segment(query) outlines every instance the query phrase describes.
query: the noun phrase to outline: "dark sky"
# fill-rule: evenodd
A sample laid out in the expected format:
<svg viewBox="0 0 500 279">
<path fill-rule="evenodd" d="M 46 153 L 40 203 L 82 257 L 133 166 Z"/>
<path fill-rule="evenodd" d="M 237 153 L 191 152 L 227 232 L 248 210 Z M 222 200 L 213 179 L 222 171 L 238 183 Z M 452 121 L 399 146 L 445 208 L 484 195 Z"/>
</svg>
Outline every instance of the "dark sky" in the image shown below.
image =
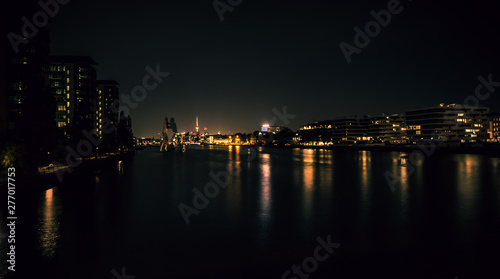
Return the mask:
<svg viewBox="0 0 500 279">
<path fill-rule="evenodd" d="M 211 1 L 159 1 L 151 0 L 131 1 L 74 0 L 62 7 L 52 25 L 52 55 L 88 55 L 98 62 L 98 79 L 117 79 L 122 94 L 130 95 L 133 87 L 142 83 L 146 66 L 159 64 L 162 71 L 171 72 L 165 80 L 131 111 L 135 136 L 153 137 L 161 131 L 164 116 L 175 117 L 180 131 L 194 131 L 195 116 L 199 116 L 200 126 L 207 127 L 209 132 L 253 132 L 273 117 L 272 108 L 280 110 L 286 105 L 288 113 L 297 115 L 288 126 L 294 129 L 313 120 L 331 119 L 339 116 L 403 112 L 407 109 L 443 103 L 462 103 L 467 96 L 473 95 L 479 74 L 486 77 L 491 73 L 494 80 L 500 81 L 500 24 L 498 18 L 498 5 L 493 1 L 456 1 L 438 5 L 435 1 L 413 0 L 400 1 L 404 11 L 392 17 L 391 21 L 360 53 L 352 55 L 352 63 L 348 64 L 338 45 L 343 41 L 353 46 L 354 26 L 364 29 L 365 24 L 373 19 L 369 11 L 387 9 L 387 1 L 263 1 L 245 0 L 231 12 L 226 12 L 224 22 L 220 21 Z M 500 86 L 499 90 L 481 104 L 500 112 Z"/>
</svg>

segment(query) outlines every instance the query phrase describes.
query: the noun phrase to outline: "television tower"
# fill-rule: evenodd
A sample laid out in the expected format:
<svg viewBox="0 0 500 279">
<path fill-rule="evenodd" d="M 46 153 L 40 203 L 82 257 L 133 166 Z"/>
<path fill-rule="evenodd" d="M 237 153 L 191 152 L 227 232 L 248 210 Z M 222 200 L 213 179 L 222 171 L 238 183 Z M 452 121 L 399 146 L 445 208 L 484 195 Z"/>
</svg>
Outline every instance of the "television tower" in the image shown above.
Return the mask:
<svg viewBox="0 0 500 279">
<path fill-rule="evenodd" d="M 196 125 L 195 130 L 196 128 L 196 133 L 200 132 L 199 131 L 198 118 L 198 116 L 196 116 Z"/>
</svg>

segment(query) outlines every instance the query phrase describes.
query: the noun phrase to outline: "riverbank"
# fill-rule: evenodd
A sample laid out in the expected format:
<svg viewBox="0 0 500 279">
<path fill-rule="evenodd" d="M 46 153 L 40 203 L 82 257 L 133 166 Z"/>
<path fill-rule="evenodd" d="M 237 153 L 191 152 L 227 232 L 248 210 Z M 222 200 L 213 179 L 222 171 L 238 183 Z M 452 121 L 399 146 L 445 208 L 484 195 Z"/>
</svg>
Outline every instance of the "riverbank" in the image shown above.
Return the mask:
<svg viewBox="0 0 500 279">
<path fill-rule="evenodd" d="M 259 145 L 259 146 L 268 148 L 309 149 L 335 150 L 342 151 L 356 151 L 363 150 L 367 151 L 394 152 L 411 152 L 417 150 L 423 151 L 424 154 L 429 155 L 430 153 L 465 154 L 478 154 L 496 156 L 500 157 L 500 144 L 488 144 L 484 146 L 460 146 L 438 145 L 431 146 L 427 144 L 420 147 L 417 145 L 365 145 L 357 144 L 355 145 L 301 145 Z M 233 146 L 252 147 L 255 145 L 230 145 Z M 221 146 L 227 146 L 226 144 Z"/>
<path fill-rule="evenodd" d="M 82 173 L 104 167 L 117 166 L 119 161 L 134 155 L 136 151 L 130 151 L 117 154 L 109 154 L 95 158 L 87 158 L 82 160 L 80 164 L 74 167 L 67 166 L 45 167 L 39 169 L 39 173 L 35 176 L 30 178 L 25 178 L 20 172 L 20 170 L 17 171 L 14 183 L 16 190 L 16 194 L 23 194 L 36 191 L 44 191 L 60 184 L 67 180 L 69 180 Z M 8 187 L 7 178 L 7 173 L 4 171 L 0 180 L 0 189 L 1 193 L 6 192 Z"/>
<path fill-rule="evenodd" d="M 500 156 L 500 145 L 494 145 L 478 147 L 463 147 L 441 146 L 436 146 L 432 147 L 427 145 L 420 147 L 416 145 L 346 145 L 324 146 L 310 146 L 297 145 L 293 146 L 283 146 L 286 148 L 314 149 L 341 150 L 355 150 L 378 151 L 386 151 L 407 152 L 411 152 L 417 150 L 426 150 L 424 154 L 428 152 L 448 153 L 465 154 L 480 154 L 487 155 Z"/>
</svg>

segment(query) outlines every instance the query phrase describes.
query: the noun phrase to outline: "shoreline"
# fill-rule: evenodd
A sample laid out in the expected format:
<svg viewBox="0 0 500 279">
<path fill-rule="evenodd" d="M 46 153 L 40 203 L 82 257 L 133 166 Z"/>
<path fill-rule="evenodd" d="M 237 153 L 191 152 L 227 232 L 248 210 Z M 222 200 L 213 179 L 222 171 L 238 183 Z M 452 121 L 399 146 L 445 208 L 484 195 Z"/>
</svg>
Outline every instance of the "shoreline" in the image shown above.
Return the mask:
<svg viewBox="0 0 500 279">
<path fill-rule="evenodd" d="M 303 149 L 318 149 L 344 151 L 358 151 L 363 150 L 367 151 L 388 152 L 412 152 L 416 150 L 420 150 L 425 154 L 429 152 L 435 153 L 460 154 L 477 154 L 495 156 L 500 156 L 500 144 L 490 144 L 487 146 L 477 146 L 473 147 L 471 146 L 467 147 L 453 146 L 435 145 L 434 148 L 429 148 L 429 146 L 425 145 L 421 148 L 416 145 L 331 145 L 327 146 L 307 145 L 284 145 L 280 146 L 274 145 L 224 145 L 210 144 L 208 145 L 223 146 L 231 146 L 252 147 L 256 146 L 258 147 L 273 148 L 296 149 L 294 148 Z"/>
<path fill-rule="evenodd" d="M 417 150 L 419 150 L 425 153 L 422 149 L 416 145 L 406 145 L 402 146 L 392 145 L 366 146 L 359 145 L 345 146 L 304 146 L 299 145 L 295 146 L 285 146 L 281 147 L 273 146 L 268 147 L 275 148 L 288 148 L 311 149 L 316 149 L 337 150 L 346 151 L 350 150 L 355 151 L 363 150 L 368 151 L 403 152 L 411 152 Z M 436 146 L 432 152 L 443 153 L 466 154 L 478 154 L 487 155 L 500 156 L 500 145 L 496 146 L 482 147 L 458 147 L 440 146 Z M 432 148 L 428 148 L 428 146 L 423 146 L 424 151 L 427 149 L 432 150 Z"/>
<path fill-rule="evenodd" d="M 71 172 L 67 172 L 63 174 L 63 181 L 59 181 L 55 170 L 47 173 L 41 173 L 29 178 L 19 178 L 23 175 L 15 173 L 20 180 L 16 179 L 14 183 L 16 194 L 26 194 L 43 191 L 60 185 L 80 174 L 90 170 L 96 169 L 102 166 L 111 164 L 111 162 L 116 165 L 119 160 L 133 156 L 136 151 L 131 151 L 113 155 L 109 155 L 105 157 L 95 158 L 83 160 L 78 166 L 72 168 Z M 0 184 L 0 188 L 3 194 L 7 192 L 8 185 L 7 181 L 2 181 Z M 64 166 L 67 168 L 71 168 L 70 166 Z"/>
<path fill-rule="evenodd" d="M 349 151 L 397 152 L 401 152 L 410 153 L 414 151 L 420 151 L 426 156 L 432 156 L 436 154 L 464 154 L 483 155 L 496 157 L 500 157 L 500 145 L 494 145 L 483 147 L 461 147 L 435 146 L 435 149 L 430 148 L 423 150 L 416 145 L 373 145 L 375 146 L 361 145 L 311 146 L 299 145 L 277 146 L 270 145 L 266 146 L 263 145 L 258 147 L 285 149 L 310 149 L 340 151 L 344 152 Z M 65 180 L 69 180 L 87 171 L 96 169 L 103 166 L 117 165 L 119 160 L 134 156 L 135 150 L 128 152 L 97 158 L 83 160 L 77 167 L 72 168 L 71 173 L 66 172 L 63 176 L 64 181 L 59 181 L 55 171 L 39 174 L 32 178 L 20 179 L 15 181 L 16 194 L 24 194 L 43 191 L 63 184 Z M 7 191 L 8 185 L 6 178 L 5 181 L 0 182 L 0 190 L 3 194 Z M 233 145 L 244 147 L 252 147 L 255 145 Z M 223 147 L 229 145 L 219 145 Z M 18 177 L 22 177 L 22 173 Z"/>
</svg>

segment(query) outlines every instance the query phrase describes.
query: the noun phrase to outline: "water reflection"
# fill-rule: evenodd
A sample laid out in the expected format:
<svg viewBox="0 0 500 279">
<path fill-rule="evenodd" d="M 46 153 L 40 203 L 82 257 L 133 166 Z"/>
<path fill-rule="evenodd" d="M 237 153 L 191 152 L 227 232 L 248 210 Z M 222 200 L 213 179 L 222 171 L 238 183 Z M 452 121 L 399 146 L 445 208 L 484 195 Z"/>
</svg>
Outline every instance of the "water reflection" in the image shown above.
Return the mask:
<svg viewBox="0 0 500 279">
<path fill-rule="evenodd" d="M 260 153 L 260 165 L 261 179 L 260 183 L 261 187 L 260 196 L 260 212 L 259 216 L 262 223 L 267 226 L 270 221 L 271 217 L 270 210 L 272 198 L 271 195 L 271 169 L 270 154 L 264 153 Z"/>
<path fill-rule="evenodd" d="M 241 153 L 240 146 L 236 146 L 235 149 L 235 158 L 232 162 L 232 170 L 234 170 L 234 173 L 240 173 L 241 162 L 240 153 Z"/>
<path fill-rule="evenodd" d="M 455 155 L 459 156 L 457 164 L 457 173 L 458 201 L 459 211 L 465 214 L 460 218 L 465 221 L 471 221 L 471 216 L 475 216 L 476 204 L 478 197 L 478 189 L 476 186 L 480 184 L 480 178 L 479 173 L 481 160 L 480 162 L 478 155 L 465 154 L 467 155 Z"/>
<path fill-rule="evenodd" d="M 323 165 L 316 171 L 319 175 L 320 182 L 319 185 L 323 197 L 330 201 L 328 198 L 331 195 L 333 178 L 333 159 L 334 157 L 331 150 L 321 150 L 320 157 L 320 161 Z"/>
<path fill-rule="evenodd" d="M 371 166 L 371 152 L 364 150 L 362 151 L 358 151 L 357 158 L 358 162 L 359 178 L 360 189 L 359 210 L 359 220 L 358 226 L 362 227 L 366 223 L 368 218 L 370 214 L 371 200 L 371 175 L 372 171 Z"/>
<path fill-rule="evenodd" d="M 330 164 L 330 158 L 332 157 L 330 151 L 325 149 L 321 149 L 317 150 L 316 154 L 318 158 L 317 157 L 317 162 L 321 164 Z"/>
<path fill-rule="evenodd" d="M 315 150 L 303 150 L 302 170 L 303 172 L 303 201 L 302 206 L 304 222 L 311 222 L 312 214 L 313 195 L 314 187 L 315 173 L 315 169 L 314 156 Z"/>
<path fill-rule="evenodd" d="M 410 173 L 417 172 L 421 173 L 422 161 L 413 161 L 413 162 L 408 159 L 408 154 L 404 152 L 391 152 L 391 166 L 390 171 L 392 174 L 387 182 L 388 183 L 395 181 L 394 186 L 394 194 L 398 195 L 402 202 L 406 201 L 408 197 L 408 177 Z M 407 158 L 405 164 L 401 164 L 401 158 L 403 157 Z"/>
<path fill-rule="evenodd" d="M 407 204 L 409 196 L 408 197 L 409 192 L 408 179 L 409 171 L 409 167 L 411 171 L 415 172 L 417 173 L 413 175 L 421 176 L 422 166 L 422 162 L 417 163 L 416 165 L 411 163 L 408 158 L 409 158 L 409 154 L 403 152 L 399 154 L 400 161 L 398 162 L 399 166 L 400 191 L 397 192 L 400 198 L 401 204 L 405 209 Z M 405 164 L 403 165 L 400 158 L 404 158 Z"/>
<path fill-rule="evenodd" d="M 401 167 L 400 170 L 401 188 L 401 200 L 403 201 L 407 201 L 408 199 L 408 193 L 409 189 L 408 184 L 408 168 L 406 167 Z M 417 166 L 418 170 L 421 170 L 421 167 Z"/>
<path fill-rule="evenodd" d="M 498 168 L 499 160 L 483 156 L 457 156 L 458 160 L 453 161 L 454 155 L 444 153 L 427 157 L 421 166 L 399 167 L 400 152 L 341 151 L 272 149 L 272 154 L 258 153 L 249 166 L 243 160 L 240 175 L 232 176 L 230 182 L 199 216 L 191 216 L 192 224 L 187 227 L 176 206 L 181 202 L 192 205 L 193 189 L 212 180 L 204 179 L 210 171 L 222 171 L 228 161 L 227 147 L 217 149 L 203 148 L 188 151 L 185 162 L 180 157 L 151 155 L 137 156 L 127 166 L 127 176 L 134 174 L 134 179 L 120 180 L 120 184 L 110 184 L 116 174 L 115 164 L 100 176 L 99 193 L 92 193 L 88 183 L 93 177 L 79 181 L 69 187 L 50 190 L 34 197 L 36 202 L 25 203 L 23 220 L 36 220 L 36 224 L 18 223 L 26 244 L 22 251 L 44 261 L 34 262 L 33 270 L 56 274 L 74 272 L 73 266 L 62 268 L 61 263 L 74 262 L 58 257 L 69 254 L 92 260 L 88 274 L 109 274 L 110 268 L 106 256 L 112 256 L 121 262 L 129 260 L 142 269 L 144 279 L 158 277 L 158 266 L 170 260 L 171 274 L 182 274 L 187 278 L 205 278 L 222 260 L 232 266 L 218 278 L 229 277 L 242 270 L 248 272 L 239 278 L 267 278 L 269 274 L 281 274 L 314 250 L 316 237 L 332 233 L 332 239 L 346 244 L 348 254 L 339 256 L 330 263 L 347 263 L 348 268 L 341 269 L 340 277 L 347 277 L 358 259 L 361 266 L 383 267 L 388 254 L 390 260 L 409 259 L 389 275 L 402 274 L 402 279 L 409 269 L 422 274 L 433 266 L 444 266 L 442 274 L 452 269 L 455 263 L 467 263 L 468 255 L 481 256 L 476 262 L 482 261 L 499 248 L 496 238 L 500 231 L 496 225 L 499 221 Z M 476 206 L 473 218 L 476 226 L 462 226 L 462 215 L 471 211 L 455 208 L 459 197 Z M 402 178 L 391 193 L 383 175 L 387 169 Z M 235 163 L 248 158 L 246 146 L 241 155 L 233 145 L 230 158 Z M 400 209 L 399 199 L 410 193 L 412 202 Z M 62 239 L 58 234 L 76 232 L 80 232 Z M 483 191 L 474 201 L 469 201 L 477 190 Z M 74 203 L 85 205 L 80 211 Z M 147 230 L 147 240 L 140 235 Z M 318 277 L 327 278 L 326 274 L 317 273 Z M 223 216 L 226 206 L 230 215 Z M 376 270 L 370 267 L 364 275 Z M 161 199 L 148 199 L 159 194 Z M 252 267 L 247 268 L 249 263 L 257 263 Z"/>
<path fill-rule="evenodd" d="M 496 182 L 495 185 L 500 185 L 500 158 L 491 158 L 492 172 L 492 181 Z"/>
<path fill-rule="evenodd" d="M 41 216 L 39 223 L 39 230 L 38 230 L 40 246 L 42 250 L 42 254 L 46 259 L 50 259 L 54 256 L 60 235 L 59 228 L 59 212 L 55 210 L 54 201 L 54 192 L 58 190 L 48 189 L 45 193 L 44 201 L 40 208 L 39 212 Z"/>
<path fill-rule="evenodd" d="M 231 219 L 236 220 L 240 219 L 241 209 L 242 191 L 241 193 L 242 183 L 240 173 L 241 169 L 240 152 L 240 146 L 236 146 L 233 153 L 233 148 L 229 148 L 228 172 L 229 174 L 230 180 L 227 191 L 227 203 L 229 208 L 228 213 Z M 234 157 L 232 154 L 234 153 Z"/>
<path fill-rule="evenodd" d="M 361 173 L 360 178 L 362 193 L 363 200 L 366 200 L 368 194 L 368 190 L 370 185 L 370 181 L 371 181 L 369 178 L 371 174 L 371 153 L 368 151 L 362 150 L 364 151 L 360 151 L 361 153 L 361 157 L 359 161 Z"/>
<path fill-rule="evenodd" d="M 493 171 L 492 173 L 495 180 L 499 178 L 498 174 L 500 170 L 500 166 L 499 162 L 500 160 L 497 158 L 491 158 L 491 162 Z"/>
</svg>

